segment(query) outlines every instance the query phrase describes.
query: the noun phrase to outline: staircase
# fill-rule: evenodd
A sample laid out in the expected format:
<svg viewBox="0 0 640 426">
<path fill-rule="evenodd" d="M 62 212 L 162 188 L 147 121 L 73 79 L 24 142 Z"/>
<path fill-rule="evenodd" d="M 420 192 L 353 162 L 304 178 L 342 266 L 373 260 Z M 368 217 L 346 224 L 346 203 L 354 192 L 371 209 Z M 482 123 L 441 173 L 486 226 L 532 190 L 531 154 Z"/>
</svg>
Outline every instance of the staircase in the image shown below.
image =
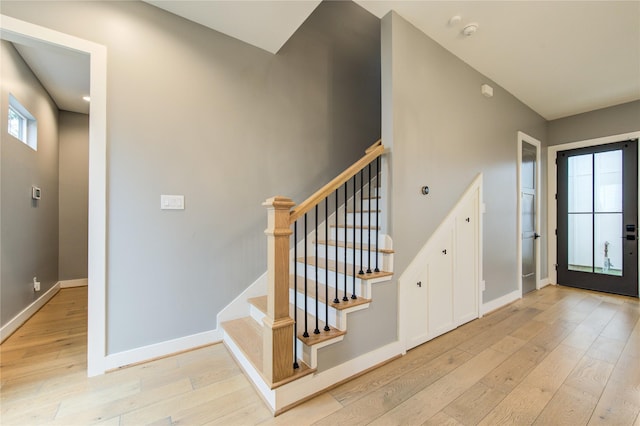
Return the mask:
<svg viewBox="0 0 640 426">
<path fill-rule="evenodd" d="M 379 141 L 366 151 L 365 156 L 307 200 L 291 210 L 293 202 L 285 197 L 275 197 L 264 202 L 269 210 L 267 237 L 269 250 L 267 294 L 246 299 L 246 316 L 222 322 L 225 343 L 275 415 L 279 414 L 322 390 L 386 360 L 385 352 L 352 361 L 326 371 L 318 371 L 318 349 L 343 341 L 348 332 L 348 317 L 351 312 L 367 309 L 372 302 L 372 284 L 390 280 L 393 269 L 393 252 L 390 238 L 381 233 L 384 203 L 380 193 L 380 157 L 385 149 Z"/>
</svg>

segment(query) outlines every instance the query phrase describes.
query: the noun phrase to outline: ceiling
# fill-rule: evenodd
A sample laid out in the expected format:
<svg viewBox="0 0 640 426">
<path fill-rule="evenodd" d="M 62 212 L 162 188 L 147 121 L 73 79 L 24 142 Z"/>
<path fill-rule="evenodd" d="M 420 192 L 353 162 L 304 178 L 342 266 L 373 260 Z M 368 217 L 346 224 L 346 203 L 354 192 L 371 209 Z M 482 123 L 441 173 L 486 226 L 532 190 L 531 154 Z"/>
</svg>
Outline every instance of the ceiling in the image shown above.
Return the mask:
<svg viewBox="0 0 640 426">
<path fill-rule="evenodd" d="M 630 101 L 640 99 L 640 1 L 449 1 L 355 0 L 358 4 L 381 19 L 392 9 L 462 60 L 494 81 L 548 120 L 559 118 Z M 148 3 L 273 53 L 279 50 L 320 3 L 316 0 L 199 1 L 161 0 L 144 0 Z M 89 59 L 86 55 L 50 46 L 27 45 L 16 47 L 62 110 L 88 113 L 88 104 L 81 99 L 89 90 Z M 463 26 L 471 22 L 478 23 L 478 32 L 468 37 L 462 35 Z M 455 15 L 461 16 L 461 22 L 452 25 L 448 22 Z"/>
<path fill-rule="evenodd" d="M 89 114 L 89 103 L 82 98 L 90 94 L 90 59 L 88 55 L 68 49 L 48 44 L 31 41 L 27 45 L 23 39 L 12 43 L 20 55 L 28 65 L 54 101 L 60 110 Z"/>
</svg>

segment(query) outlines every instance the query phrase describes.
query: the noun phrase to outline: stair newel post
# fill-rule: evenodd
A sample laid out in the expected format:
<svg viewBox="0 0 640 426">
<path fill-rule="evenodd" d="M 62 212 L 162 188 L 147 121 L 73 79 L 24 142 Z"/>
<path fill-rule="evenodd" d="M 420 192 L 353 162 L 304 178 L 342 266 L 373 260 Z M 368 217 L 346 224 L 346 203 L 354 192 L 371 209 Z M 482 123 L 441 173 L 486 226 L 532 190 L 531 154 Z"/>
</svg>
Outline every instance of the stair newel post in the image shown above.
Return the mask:
<svg viewBox="0 0 640 426">
<path fill-rule="evenodd" d="M 268 272 L 267 313 L 263 320 L 264 331 L 263 336 L 263 374 L 272 383 L 276 383 L 293 375 L 294 356 L 291 345 L 294 335 L 294 321 L 289 315 L 289 269 L 290 259 L 289 255 L 290 237 L 292 233 L 290 223 L 290 210 L 295 204 L 291 199 L 281 196 L 277 196 L 266 200 L 263 204 L 268 209 L 268 225 L 266 230 L 268 250 L 267 256 L 268 262 Z"/>
</svg>

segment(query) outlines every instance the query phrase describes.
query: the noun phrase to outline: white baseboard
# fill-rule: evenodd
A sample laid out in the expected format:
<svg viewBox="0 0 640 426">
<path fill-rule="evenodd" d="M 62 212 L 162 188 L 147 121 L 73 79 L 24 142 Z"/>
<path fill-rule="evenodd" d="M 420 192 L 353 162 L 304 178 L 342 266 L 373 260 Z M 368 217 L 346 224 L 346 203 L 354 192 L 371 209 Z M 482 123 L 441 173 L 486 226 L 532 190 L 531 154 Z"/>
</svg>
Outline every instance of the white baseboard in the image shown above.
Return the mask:
<svg viewBox="0 0 640 426">
<path fill-rule="evenodd" d="M 32 316 L 45 304 L 59 291 L 60 287 L 58 282 L 47 291 L 41 295 L 38 299 L 33 302 L 1 328 L 0 329 L 0 343 L 2 342 L 13 333 Z"/>
<path fill-rule="evenodd" d="M 542 279 L 539 282 L 539 289 L 541 289 L 547 286 L 552 284 L 549 277 Z"/>
<path fill-rule="evenodd" d="M 220 342 L 222 340 L 222 336 L 218 329 L 208 331 L 138 348 L 108 355 L 105 357 L 106 370 L 110 370 L 115 369 L 129 365 L 153 360 L 154 359 L 171 355 L 203 346 Z"/>
<path fill-rule="evenodd" d="M 483 315 L 487 313 L 495 310 L 500 308 L 521 298 L 521 294 L 519 290 L 516 290 L 512 292 L 493 300 L 483 304 L 482 307 L 482 313 Z"/>
<path fill-rule="evenodd" d="M 81 278 L 83 279 L 64 280 L 57 282 L 60 286 L 60 288 L 68 288 L 86 286 L 88 285 L 88 279 L 86 278 Z"/>
</svg>

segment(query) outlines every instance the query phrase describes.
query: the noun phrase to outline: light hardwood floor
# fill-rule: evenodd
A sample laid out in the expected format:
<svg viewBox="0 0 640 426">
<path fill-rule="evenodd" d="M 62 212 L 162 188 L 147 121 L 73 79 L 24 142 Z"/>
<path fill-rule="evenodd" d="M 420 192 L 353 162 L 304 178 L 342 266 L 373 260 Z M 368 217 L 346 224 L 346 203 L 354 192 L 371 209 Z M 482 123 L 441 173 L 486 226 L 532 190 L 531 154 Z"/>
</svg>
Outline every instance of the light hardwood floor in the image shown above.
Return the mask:
<svg viewBox="0 0 640 426">
<path fill-rule="evenodd" d="M 219 344 L 109 373 L 99 377 L 86 379 L 86 288 L 63 289 L 44 307 L 0 347 L 1 409 L 0 423 L 4 426 L 46 424 L 73 425 L 97 424 L 112 425 L 157 425 L 186 424 L 252 425 L 259 424 L 301 425 L 417 424 L 432 425 L 492 425 L 496 424 L 577 425 L 589 424 L 640 425 L 640 303 L 635 299 L 553 286 L 549 286 L 497 311 L 410 351 L 405 356 L 331 390 L 275 418 L 270 413 L 223 345 Z"/>
</svg>

